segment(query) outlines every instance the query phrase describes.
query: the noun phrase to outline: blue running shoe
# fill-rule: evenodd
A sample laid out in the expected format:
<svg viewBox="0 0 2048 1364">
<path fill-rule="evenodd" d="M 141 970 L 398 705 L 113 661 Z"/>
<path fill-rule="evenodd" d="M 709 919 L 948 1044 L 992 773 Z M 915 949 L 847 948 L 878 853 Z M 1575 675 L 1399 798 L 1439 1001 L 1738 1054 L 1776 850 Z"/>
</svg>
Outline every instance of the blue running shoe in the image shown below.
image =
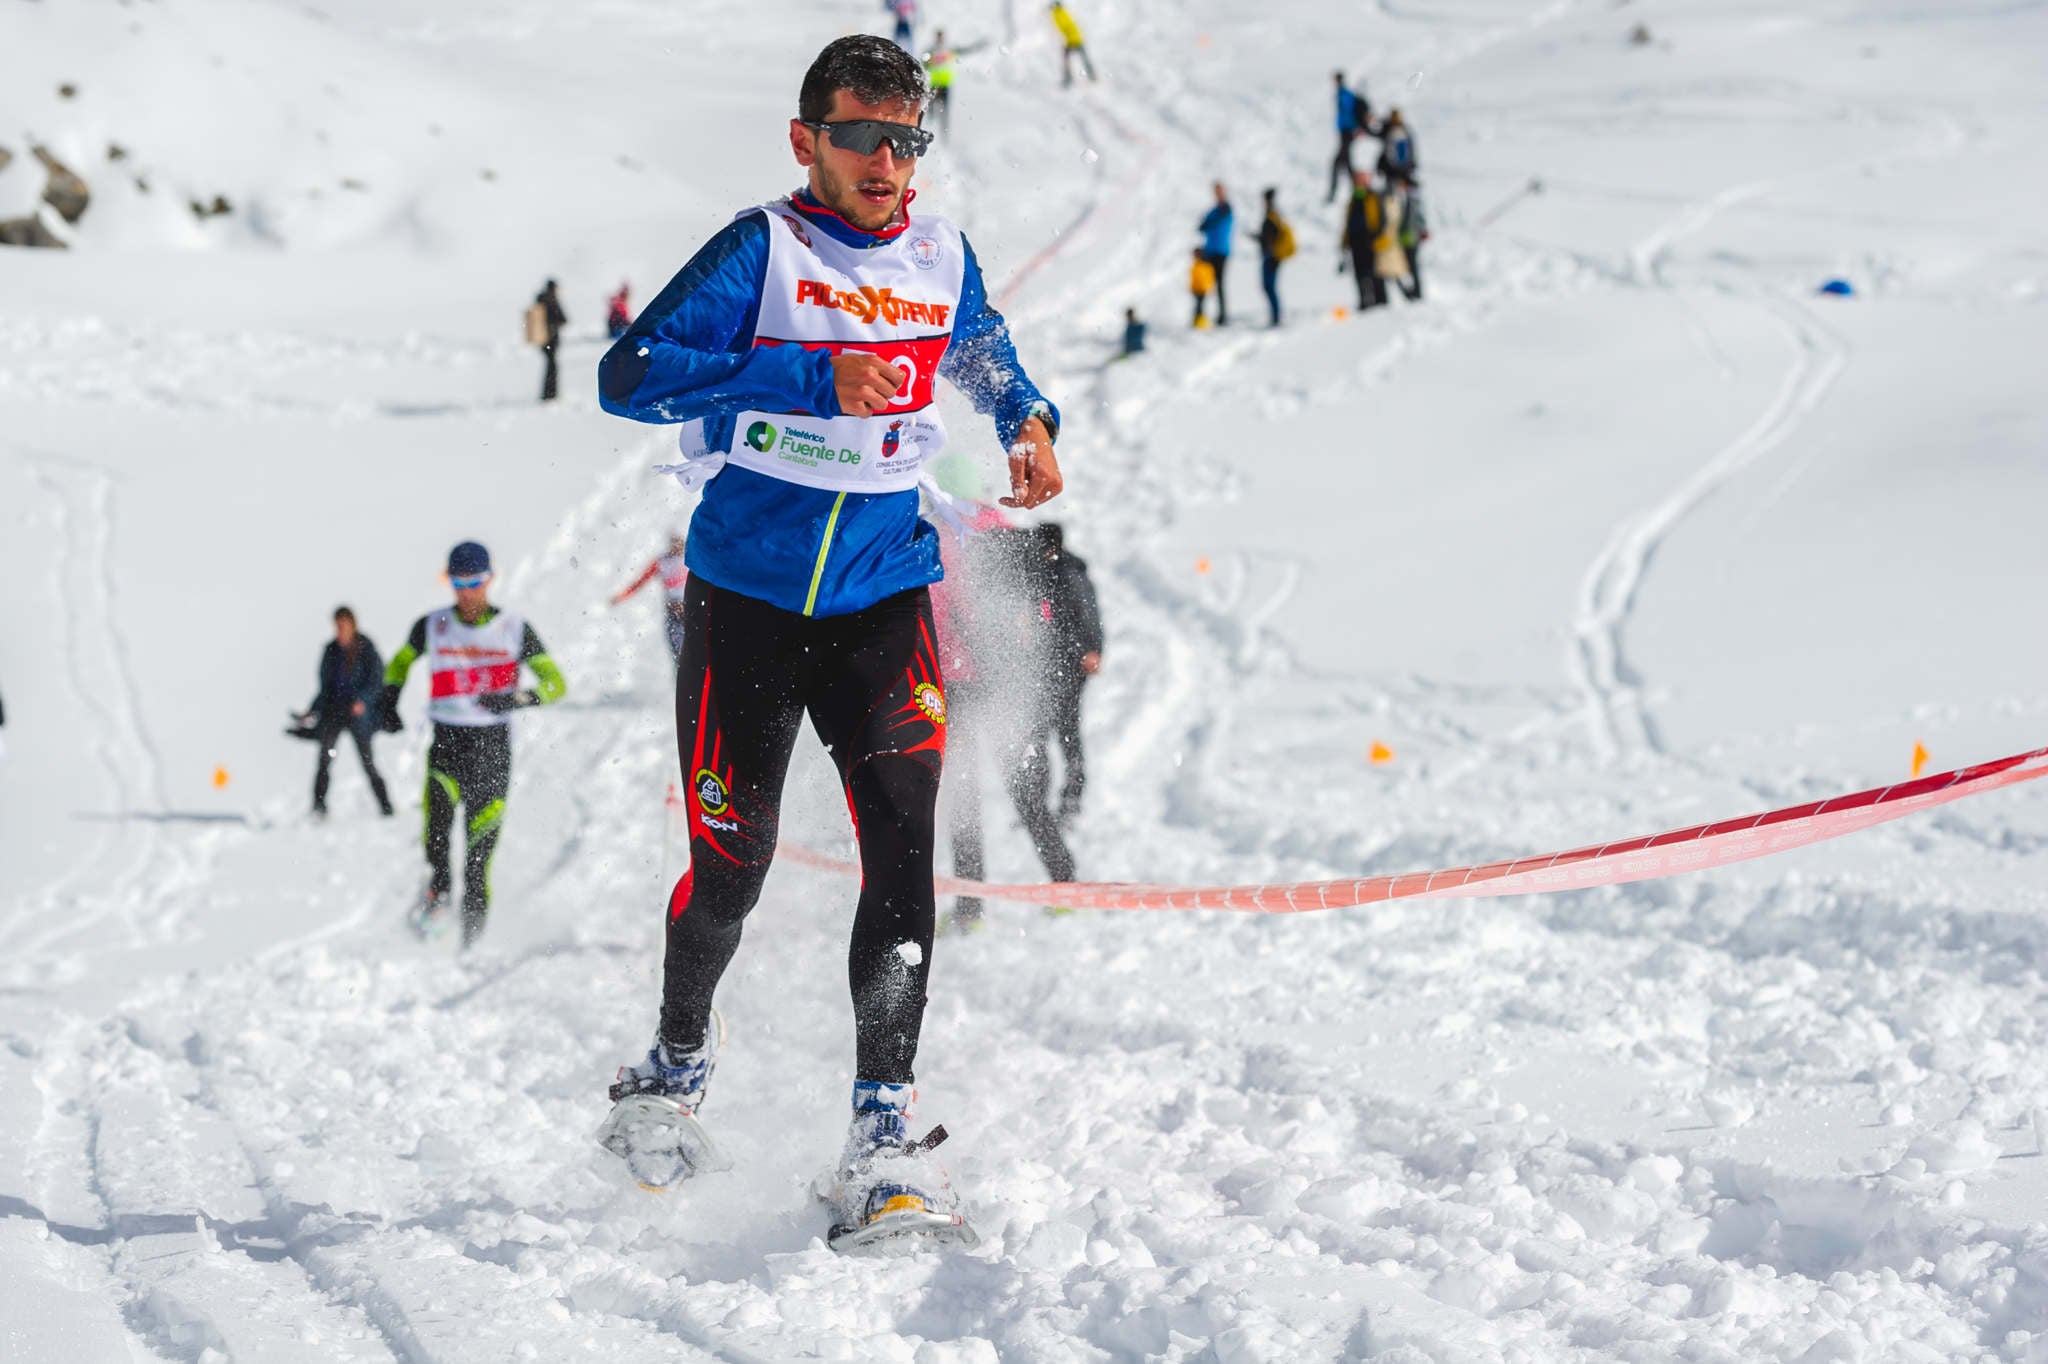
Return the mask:
<svg viewBox="0 0 2048 1364">
<path fill-rule="evenodd" d="M 678 1055 L 658 1040 L 642 1062 L 622 1067 L 608 1093 L 615 1105 L 597 1134 L 599 1145 L 624 1159 L 641 1187 L 656 1192 L 666 1191 L 695 1175 L 729 1168 L 730 1163 L 696 1117 L 724 1039 L 723 1020 L 714 1012 L 704 1048 Z"/>
<path fill-rule="evenodd" d="M 838 1170 L 823 1193 L 836 1214 L 828 1243 L 837 1251 L 902 1250 L 940 1243 L 968 1247 L 978 1243 L 979 1235 L 958 1211 L 958 1200 L 932 1152 L 948 1137 L 942 1125 L 916 1141 L 910 1137 L 908 1127 L 913 1091 L 910 1086 L 858 1080 L 854 1087 L 854 1112 Z"/>
</svg>

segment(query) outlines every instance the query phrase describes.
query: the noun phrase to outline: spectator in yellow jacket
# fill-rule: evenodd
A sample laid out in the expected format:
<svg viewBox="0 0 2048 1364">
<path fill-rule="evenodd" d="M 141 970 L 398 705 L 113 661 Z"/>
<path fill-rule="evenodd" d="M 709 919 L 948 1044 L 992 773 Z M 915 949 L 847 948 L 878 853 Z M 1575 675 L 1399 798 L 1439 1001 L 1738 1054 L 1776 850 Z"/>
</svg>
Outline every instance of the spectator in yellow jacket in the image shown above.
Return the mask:
<svg viewBox="0 0 2048 1364">
<path fill-rule="evenodd" d="M 1094 82 L 1097 77 L 1086 49 L 1083 35 L 1078 23 L 1060 0 L 1055 0 L 1050 6 L 1050 15 L 1064 42 L 1063 61 L 1063 86 L 1072 86 L 1072 62 L 1078 55 L 1089 80 Z"/>
</svg>

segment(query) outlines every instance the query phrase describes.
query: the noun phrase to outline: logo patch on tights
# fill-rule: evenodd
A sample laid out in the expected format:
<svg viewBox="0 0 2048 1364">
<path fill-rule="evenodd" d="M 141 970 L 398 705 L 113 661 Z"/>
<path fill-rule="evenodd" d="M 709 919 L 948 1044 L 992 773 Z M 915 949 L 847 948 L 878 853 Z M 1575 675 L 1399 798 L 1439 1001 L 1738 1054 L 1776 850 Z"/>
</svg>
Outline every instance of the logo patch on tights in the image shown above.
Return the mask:
<svg viewBox="0 0 2048 1364">
<path fill-rule="evenodd" d="M 919 683 L 912 692 L 912 699 L 920 711 L 935 725 L 944 725 L 947 719 L 945 697 L 938 687 L 930 683 Z"/>
<path fill-rule="evenodd" d="M 707 767 L 697 771 L 693 778 L 693 785 L 700 809 L 704 814 L 712 816 L 724 815 L 729 807 L 729 791 L 725 782 Z"/>
</svg>

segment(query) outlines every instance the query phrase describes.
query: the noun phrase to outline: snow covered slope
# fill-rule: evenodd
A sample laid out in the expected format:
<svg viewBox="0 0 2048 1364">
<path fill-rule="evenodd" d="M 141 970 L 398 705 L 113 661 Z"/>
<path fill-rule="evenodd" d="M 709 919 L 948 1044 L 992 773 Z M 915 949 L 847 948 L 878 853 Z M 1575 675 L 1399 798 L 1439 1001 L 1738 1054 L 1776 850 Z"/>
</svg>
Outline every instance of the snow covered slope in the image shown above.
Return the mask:
<svg viewBox="0 0 2048 1364">
<path fill-rule="evenodd" d="M 1396 907 L 1283 921 L 996 910 L 987 931 L 938 944 L 919 1088 L 988 1245 L 884 1263 L 833 1257 L 807 1183 L 837 1152 L 852 1046 L 842 963 L 851 885 L 779 867 L 720 997 L 734 1034 L 707 1116 L 741 1161 L 667 1201 L 640 1193 L 590 1141 L 612 1068 L 644 1047 L 657 1001 L 661 896 L 677 868 L 660 800 L 675 774 L 665 655 L 649 610 L 604 608 L 689 507 L 648 469 L 668 441 L 596 412 L 599 299 L 625 277 L 642 299 L 735 209 L 794 184 L 781 133 L 804 62 L 831 35 L 883 22 L 867 0 L 730 8 L 663 0 L 42 3 L 0 17 L 0 208 L 31 200 L 29 145 L 47 145 L 94 188 L 69 252 L 0 252 L 0 1020 L 0 1359 L 1452 1360 L 2041 1358 L 2048 1349 L 2047 797 L 2021 789 L 1769 864 L 1554 900 Z M 1068 92 L 1039 6 L 934 3 L 926 20 L 988 47 L 964 60 L 952 136 L 924 167 L 921 202 L 964 224 L 1042 382 L 1065 406 L 1069 541 L 1093 564 L 1111 628 L 1107 671 L 1088 696 L 1094 787 L 1077 847 L 1087 876 L 1236 882 L 1408 870 L 1669 827 L 1901 775 L 1916 739 L 1945 767 L 2042 743 L 2044 435 L 2039 83 L 2048 12 L 1974 0 L 1226 5 L 1212 0 L 1094 0 L 1077 8 L 1104 79 Z M 493 928 L 470 956 L 420 950 L 397 922 L 419 879 L 413 818 L 380 821 L 344 759 L 328 826 L 304 821 L 307 750 L 278 736 L 341 599 L 387 649 L 440 595 L 441 555 L 478 536 L 569 674 L 571 700 L 523 720 Z M 1335 208 L 1324 206 L 1329 68 L 1341 65 L 1417 125 L 1433 219 L 1426 305 L 1339 320 Z M 1247 217 L 1272 183 L 1304 246 L 1283 277 L 1288 328 L 1181 329 L 1191 228 L 1220 176 Z M 518 313 L 551 274 L 572 314 L 563 403 L 541 411 Z M 804 747 L 786 836 L 837 851 L 848 835 L 828 767 Z M 420 783 L 420 717 L 381 756 L 400 790 Z M 1108 364 L 1126 305 L 1154 322 L 1147 356 Z M 1033 874 L 1021 834 L 995 829 L 991 872 Z M 1261 315 L 1250 263 L 1230 274 L 1238 320 Z M 994 474 L 985 426 L 955 421 Z M 1479 221 L 1532 177 L 1544 192 Z"/>
</svg>

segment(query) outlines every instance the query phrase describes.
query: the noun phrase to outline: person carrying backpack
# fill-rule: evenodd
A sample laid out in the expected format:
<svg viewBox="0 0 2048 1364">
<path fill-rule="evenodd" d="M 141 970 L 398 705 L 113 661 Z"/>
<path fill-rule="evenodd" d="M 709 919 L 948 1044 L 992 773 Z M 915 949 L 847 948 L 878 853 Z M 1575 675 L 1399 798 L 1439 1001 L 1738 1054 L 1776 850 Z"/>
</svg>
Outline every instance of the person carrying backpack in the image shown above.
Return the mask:
<svg viewBox="0 0 2048 1364">
<path fill-rule="evenodd" d="M 1269 187 L 1263 193 L 1265 212 L 1257 235 L 1261 256 L 1261 272 L 1262 284 L 1269 306 L 1271 327 L 1279 327 L 1281 320 L 1281 307 L 1277 285 L 1280 266 L 1295 254 L 1296 244 L 1292 228 L 1278 212 L 1275 204 L 1276 188 Z"/>
<path fill-rule="evenodd" d="M 541 348 L 545 361 L 541 402 L 555 401 L 558 395 L 558 376 L 557 355 L 561 334 L 567 320 L 559 299 L 556 280 L 548 279 L 526 313 L 526 334 L 528 342 Z"/>
<path fill-rule="evenodd" d="M 1380 132 L 1382 147 L 1378 165 L 1379 173 L 1390 183 L 1412 184 L 1418 170 L 1418 161 L 1415 140 L 1400 110 L 1396 108 L 1390 111 Z"/>
</svg>

